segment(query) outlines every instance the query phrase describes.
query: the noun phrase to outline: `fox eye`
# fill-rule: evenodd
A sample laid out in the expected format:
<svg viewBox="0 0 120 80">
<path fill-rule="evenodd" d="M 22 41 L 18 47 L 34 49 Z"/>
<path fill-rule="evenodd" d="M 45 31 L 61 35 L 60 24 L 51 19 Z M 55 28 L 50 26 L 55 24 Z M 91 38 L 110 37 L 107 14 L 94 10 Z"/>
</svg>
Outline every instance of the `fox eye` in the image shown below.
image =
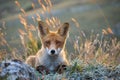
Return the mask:
<svg viewBox="0 0 120 80">
<path fill-rule="evenodd" d="M 59 45 L 61 44 L 61 41 L 56 41 L 56 44 Z"/>
<path fill-rule="evenodd" d="M 50 45 L 50 41 L 45 41 L 45 45 Z"/>
</svg>

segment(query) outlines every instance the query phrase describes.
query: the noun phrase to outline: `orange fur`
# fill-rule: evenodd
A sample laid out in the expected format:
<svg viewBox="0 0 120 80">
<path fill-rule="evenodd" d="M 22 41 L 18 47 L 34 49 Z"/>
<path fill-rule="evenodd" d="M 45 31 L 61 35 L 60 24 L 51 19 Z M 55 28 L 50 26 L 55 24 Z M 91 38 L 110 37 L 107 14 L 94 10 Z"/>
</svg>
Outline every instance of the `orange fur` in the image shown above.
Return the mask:
<svg viewBox="0 0 120 80">
<path fill-rule="evenodd" d="M 64 23 L 56 32 L 50 31 L 49 32 L 48 26 L 47 24 L 41 21 L 39 21 L 39 25 L 38 28 L 40 33 L 40 37 L 42 45 L 41 49 L 39 50 L 37 54 L 33 56 L 29 56 L 26 61 L 26 63 L 36 68 L 36 67 L 41 65 L 45 66 L 48 70 L 53 71 L 57 68 L 56 67 L 62 64 L 65 65 L 69 65 L 69 63 L 66 57 L 66 54 L 64 50 L 65 46 L 68 33 L 69 25 L 68 23 Z"/>
</svg>

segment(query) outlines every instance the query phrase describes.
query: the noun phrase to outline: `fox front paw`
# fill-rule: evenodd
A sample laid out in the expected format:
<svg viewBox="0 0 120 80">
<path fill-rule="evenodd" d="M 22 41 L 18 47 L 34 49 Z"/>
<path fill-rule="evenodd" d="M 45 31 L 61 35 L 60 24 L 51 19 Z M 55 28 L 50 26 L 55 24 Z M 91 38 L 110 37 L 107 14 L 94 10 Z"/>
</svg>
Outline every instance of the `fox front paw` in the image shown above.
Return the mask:
<svg viewBox="0 0 120 80">
<path fill-rule="evenodd" d="M 56 72 L 60 74 L 64 72 L 67 68 L 67 65 L 58 65 L 56 69 Z"/>
<path fill-rule="evenodd" d="M 41 65 L 39 66 L 37 66 L 36 69 L 39 73 L 44 74 L 49 74 L 50 72 L 45 66 Z"/>
</svg>

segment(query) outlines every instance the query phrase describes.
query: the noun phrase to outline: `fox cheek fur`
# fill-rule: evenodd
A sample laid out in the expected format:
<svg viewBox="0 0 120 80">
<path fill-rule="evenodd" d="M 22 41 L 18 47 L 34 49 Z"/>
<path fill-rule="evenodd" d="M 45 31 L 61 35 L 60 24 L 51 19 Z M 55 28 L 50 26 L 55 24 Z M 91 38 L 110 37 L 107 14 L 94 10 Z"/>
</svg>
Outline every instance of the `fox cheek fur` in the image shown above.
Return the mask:
<svg viewBox="0 0 120 80">
<path fill-rule="evenodd" d="M 36 67 L 41 65 L 46 67 L 48 70 L 52 71 L 56 70 L 57 67 L 62 64 L 63 65 L 69 65 L 69 63 L 67 59 L 66 54 L 64 50 L 65 46 L 68 33 L 69 27 L 69 23 L 64 23 L 57 31 L 53 32 L 54 31 L 49 31 L 48 26 L 47 24 L 41 21 L 39 21 L 38 24 L 38 28 L 41 41 L 42 45 L 41 49 L 40 49 L 36 55 L 28 57 L 26 61 L 26 63 L 30 64 L 31 66 Z"/>
</svg>

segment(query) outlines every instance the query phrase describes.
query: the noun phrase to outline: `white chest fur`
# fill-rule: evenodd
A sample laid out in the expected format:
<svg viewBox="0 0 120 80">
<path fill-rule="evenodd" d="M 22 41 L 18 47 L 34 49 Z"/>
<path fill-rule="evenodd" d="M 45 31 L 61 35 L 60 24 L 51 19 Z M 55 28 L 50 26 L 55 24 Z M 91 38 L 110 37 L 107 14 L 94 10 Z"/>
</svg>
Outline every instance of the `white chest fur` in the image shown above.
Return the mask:
<svg viewBox="0 0 120 80">
<path fill-rule="evenodd" d="M 64 62 L 64 58 L 60 56 L 55 56 L 43 55 L 45 56 L 41 56 L 40 61 L 39 59 L 40 65 L 46 66 L 45 67 L 51 71 L 54 71 L 58 65 L 62 64 Z"/>
</svg>

